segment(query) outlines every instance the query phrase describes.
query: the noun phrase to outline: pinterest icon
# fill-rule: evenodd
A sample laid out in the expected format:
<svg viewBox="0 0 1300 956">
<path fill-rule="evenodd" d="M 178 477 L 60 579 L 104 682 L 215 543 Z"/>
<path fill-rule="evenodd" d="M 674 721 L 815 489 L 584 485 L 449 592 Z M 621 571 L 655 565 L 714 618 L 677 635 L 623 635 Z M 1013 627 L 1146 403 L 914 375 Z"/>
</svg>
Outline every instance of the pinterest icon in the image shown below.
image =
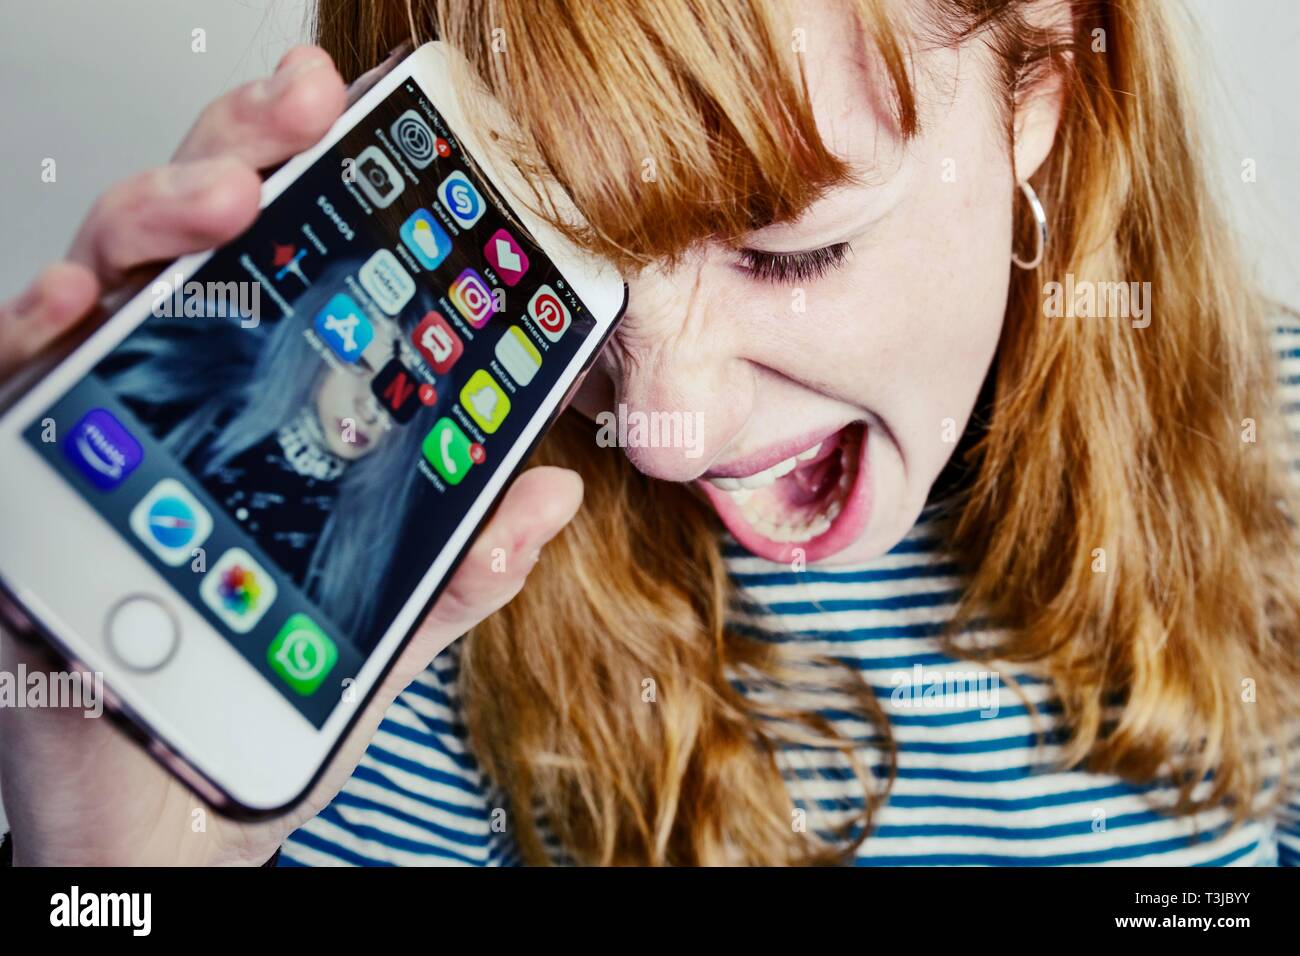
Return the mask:
<svg viewBox="0 0 1300 956">
<path fill-rule="evenodd" d="M 528 306 L 529 315 L 548 339 L 553 342 L 557 342 L 568 328 L 571 322 L 570 312 L 553 289 L 544 283 L 530 299 Z"/>
</svg>

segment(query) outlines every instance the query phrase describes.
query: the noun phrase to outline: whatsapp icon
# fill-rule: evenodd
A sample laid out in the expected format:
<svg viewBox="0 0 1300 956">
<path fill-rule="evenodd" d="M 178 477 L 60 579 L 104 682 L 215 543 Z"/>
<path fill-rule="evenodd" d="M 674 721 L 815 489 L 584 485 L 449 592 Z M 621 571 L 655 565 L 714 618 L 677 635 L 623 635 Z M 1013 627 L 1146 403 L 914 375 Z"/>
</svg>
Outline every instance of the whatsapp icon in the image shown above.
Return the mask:
<svg viewBox="0 0 1300 956">
<path fill-rule="evenodd" d="M 284 624 L 266 652 L 268 664 L 294 691 L 303 696 L 310 695 L 316 691 L 337 662 L 338 652 L 336 645 L 309 616 L 296 612 Z"/>
</svg>

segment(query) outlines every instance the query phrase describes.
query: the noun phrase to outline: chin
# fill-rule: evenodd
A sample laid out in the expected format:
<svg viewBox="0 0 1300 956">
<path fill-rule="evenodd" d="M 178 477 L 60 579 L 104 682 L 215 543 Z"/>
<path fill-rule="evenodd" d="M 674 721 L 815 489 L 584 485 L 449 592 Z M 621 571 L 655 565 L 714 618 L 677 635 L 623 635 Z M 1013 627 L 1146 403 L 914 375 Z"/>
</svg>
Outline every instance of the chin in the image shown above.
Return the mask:
<svg viewBox="0 0 1300 956">
<path fill-rule="evenodd" d="M 343 443 L 330 441 L 327 445 L 327 449 L 336 456 L 346 461 L 353 461 L 365 457 L 369 452 L 369 446 L 360 446 L 355 443 Z"/>
</svg>

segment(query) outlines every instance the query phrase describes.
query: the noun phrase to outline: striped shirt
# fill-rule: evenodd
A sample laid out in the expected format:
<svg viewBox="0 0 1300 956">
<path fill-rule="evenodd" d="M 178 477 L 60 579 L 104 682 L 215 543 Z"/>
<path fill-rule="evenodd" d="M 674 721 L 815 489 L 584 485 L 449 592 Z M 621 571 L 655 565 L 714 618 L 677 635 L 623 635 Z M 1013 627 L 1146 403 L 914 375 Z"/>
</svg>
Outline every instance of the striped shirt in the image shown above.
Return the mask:
<svg viewBox="0 0 1300 956">
<path fill-rule="evenodd" d="M 1226 809 L 1179 817 L 1160 812 L 1175 796 L 1167 780 L 1138 785 L 1110 775 L 1061 768 L 1062 707 L 1050 683 L 1026 671 L 960 661 L 945 651 L 941 636 L 961 597 L 963 583 L 939 533 L 939 506 L 931 505 L 905 539 L 886 555 L 858 566 L 799 570 L 755 557 L 727 538 L 723 551 L 738 592 L 733 626 L 761 640 L 805 642 L 809 650 L 837 658 L 858 671 L 888 718 L 897 747 L 897 776 L 855 858 L 862 865 L 1300 865 L 1300 801 L 1235 827 Z M 458 689 L 458 648 L 454 643 L 396 700 L 353 776 L 331 805 L 286 841 L 281 865 L 513 865 L 521 861 L 506 824 L 506 799 L 484 776 L 467 742 Z M 862 808 L 864 790 L 839 757 L 816 749 L 782 751 L 778 760 L 795 806 L 808 813 L 809 827 L 836 823 Z M 1293 432 L 1300 432 L 1300 326 L 1280 331 L 1284 401 Z M 870 742 L 874 729 L 853 717 L 847 703 L 828 693 L 817 705 L 844 735 L 861 742 L 862 760 L 882 772 Z M 546 842 L 556 863 L 566 860 L 552 837 Z"/>
</svg>

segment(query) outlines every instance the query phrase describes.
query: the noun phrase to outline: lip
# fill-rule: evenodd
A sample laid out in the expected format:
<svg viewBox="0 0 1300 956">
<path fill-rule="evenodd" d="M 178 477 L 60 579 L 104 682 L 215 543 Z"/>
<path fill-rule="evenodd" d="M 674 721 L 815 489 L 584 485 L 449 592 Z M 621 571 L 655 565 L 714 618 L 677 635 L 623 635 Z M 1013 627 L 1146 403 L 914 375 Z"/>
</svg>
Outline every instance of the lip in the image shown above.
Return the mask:
<svg viewBox="0 0 1300 956">
<path fill-rule="evenodd" d="M 853 424 L 849 422 L 834 427 L 806 433 L 783 441 L 723 465 L 712 468 L 701 476 L 703 479 L 714 478 L 743 478 L 763 471 L 814 446 Z"/>
<path fill-rule="evenodd" d="M 695 482 L 716 510 L 727 529 L 748 552 L 772 562 L 789 564 L 799 549 L 805 562 L 815 562 L 832 556 L 850 545 L 861 535 L 871 515 L 871 477 L 869 467 L 869 427 L 865 424 L 859 454 L 857 477 L 841 510 L 829 529 L 820 535 L 803 542 L 775 542 L 756 532 L 728 493 L 714 487 L 703 479 Z M 765 468 L 819 441 L 814 437 L 807 445 L 782 444 L 779 448 L 793 447 L 794 451 L 770 459 Z M 720 477 L 741 477 L 754 472 L 737 469 L 737 475 L 720 471 L 711 474 Z M 835 434 L 847 425 L 822 435 L 821 441 Z"/>
<path fill-rule="evenodd" d="M 365 430 L 354 423 L 353 430 L 354 442 L 360 447 L 366 447 L 371 443 L 368 435 Z M 339 418 L 337 423 L 341 433 L 346 431 L 344 419 Z"/>
</svg>

